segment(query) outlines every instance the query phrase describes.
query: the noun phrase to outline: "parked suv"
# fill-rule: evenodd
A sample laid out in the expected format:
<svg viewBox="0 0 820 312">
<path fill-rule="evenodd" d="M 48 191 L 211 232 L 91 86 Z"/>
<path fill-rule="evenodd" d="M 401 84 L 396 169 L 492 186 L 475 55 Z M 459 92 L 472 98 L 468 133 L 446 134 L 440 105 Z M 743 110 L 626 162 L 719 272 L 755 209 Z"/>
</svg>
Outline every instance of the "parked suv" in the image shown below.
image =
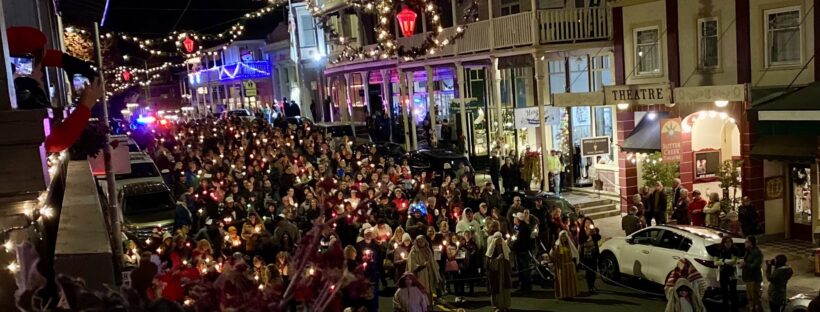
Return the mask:
<svg viewBox="0 0 820 312">
<path fill-rule="evenodd" d="M 154 229 L 161 227 L 164 231 L 171 232 L 173 226 L 174 214 L 176 205 L 170 190 L 163 182 L 149 181 L 124 184 L 120 190 L 119 195 L 119 200 L 120 208 L 123 212 L 124 226 L 126 230 L 125 235 L 131 239 L 136 238 L 139 242 L 143 242 L 146 238 L 150 237 Z"/>
<path fill-rule="evenodd" d="M 708 286 L 707 296 L 713 291 L 719 290 L 718 275 L 718 267 L 714 262 L 719 253 L 720 242 L 723 237 L 730 237 L 741 254 L 745 253 L 744 239 L 731 233 L 719 229 L 695 226 L 677 225 L 662 225 L 649 227 L 638 231 L 626 237 L 615 237 L 604 242 L 601 247 L 601 259 L 599 265 L 600 272 L 606 277 L 612 280 L 617 280 L 623 275 L 631 276 L 646 280 L 663 285 L 671 271 L 676 267 L 678 260 L 684 258 L 690 261 L 694 267 L 704 278 Z M 745 291 L 745 283 L 739 282 L 737 291 Z"/>
</svg>

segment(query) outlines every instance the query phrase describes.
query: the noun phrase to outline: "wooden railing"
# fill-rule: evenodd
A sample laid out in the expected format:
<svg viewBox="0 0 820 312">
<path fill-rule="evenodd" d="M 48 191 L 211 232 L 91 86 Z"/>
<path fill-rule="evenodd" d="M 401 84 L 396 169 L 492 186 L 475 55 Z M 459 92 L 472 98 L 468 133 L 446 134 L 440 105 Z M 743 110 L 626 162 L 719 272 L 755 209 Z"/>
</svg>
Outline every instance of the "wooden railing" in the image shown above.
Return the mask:
<svg viewBox="0 0 820 312">
<path fill-rule="evenodd" d="M 468 53 L 489 50 L 490 48 L 491 39 L 489 35 L 490 31 L 490 20 L 483 20 L 468 24 L 464 34 L 461 38 L 457 40 L 458 50 L 459 53 Z"/>
<path fill-rule="evenodd" d="M 540 43 L 553 43 L 587 41 L 607 39 L 611 38 L 612 28 L 611 8 L 607 6 L 602 7 L 566 9 L 539 10 L 539 25 Z"/>
<path fill-rule="evenodd" d="M 533 42 L 532 20 L 533 16 L 533 12 L 524 12 L 516 14 L 504 16 L 493 19 L 494 38 L 495 42 L 495 48 L 502 48 L 526 45 L 531 45 Z"/>
</svg>

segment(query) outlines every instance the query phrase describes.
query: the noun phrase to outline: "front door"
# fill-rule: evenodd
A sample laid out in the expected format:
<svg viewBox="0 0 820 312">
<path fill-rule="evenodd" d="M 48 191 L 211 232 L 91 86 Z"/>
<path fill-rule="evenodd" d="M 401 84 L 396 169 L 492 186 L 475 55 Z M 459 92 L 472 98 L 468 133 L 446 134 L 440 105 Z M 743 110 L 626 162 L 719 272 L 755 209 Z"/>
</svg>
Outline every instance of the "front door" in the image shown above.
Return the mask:
<svg viewBox="0 0 820 312">
<path fill-rule="evenodd" d="M 799 164 L 791 164 L 790 169 L 791 203 L 789 217 L 791 238 L 796 239 L 810 241 L 811 237 L 812 211 L 812 198 L 817 195 L 811 193 L 812 183 L 811 175 L 813 174 L 809 165 Z"/>
</svg>

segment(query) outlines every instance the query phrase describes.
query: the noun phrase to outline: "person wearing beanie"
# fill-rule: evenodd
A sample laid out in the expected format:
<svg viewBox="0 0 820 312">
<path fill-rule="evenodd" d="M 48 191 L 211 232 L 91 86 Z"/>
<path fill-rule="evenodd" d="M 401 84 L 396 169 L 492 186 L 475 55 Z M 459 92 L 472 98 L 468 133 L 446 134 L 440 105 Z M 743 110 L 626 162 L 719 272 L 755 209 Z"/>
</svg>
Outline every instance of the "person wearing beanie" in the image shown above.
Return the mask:
<svg viewBox="0 0 820 312">
<path fill-rule="evenodd" d="M 9 27 L 7 31 L 9 53 L 13 56 L 32 56 L 32 71 L 30 75 L 26 76 L 15 77 L 14 82 L 18 108 L 23 109 L 39 109 L 51 107 L 43 80 L 43 67 L 59 67 L 64 69 L 69 75 L 82 74 L 92 81 L 82 92 L 76 109 L 60 124 L 54 127 L 46 138 L 45 145 L 47 152 L 55 153 L 63 151 L 75 143 L 87 125 L 91 114 L 91 110 L 103 95 L 103 90 L 101 82 L 89 64 L 83 61 L 57 50 L 49 50 L 45 49 L 47 41 L 45 34 L 36 28 L 28 27 Z"/>
</svg>

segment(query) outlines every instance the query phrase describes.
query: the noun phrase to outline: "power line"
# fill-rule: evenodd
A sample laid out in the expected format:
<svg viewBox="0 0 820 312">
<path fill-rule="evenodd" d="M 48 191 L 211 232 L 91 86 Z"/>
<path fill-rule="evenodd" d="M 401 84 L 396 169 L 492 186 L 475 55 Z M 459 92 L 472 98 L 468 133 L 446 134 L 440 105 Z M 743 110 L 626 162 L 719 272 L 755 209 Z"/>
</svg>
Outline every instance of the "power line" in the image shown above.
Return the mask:
<svg viewBox="0 0 820 312">
<path fill-rule="evenodd" d="M 189 8 L 189 7 L 192 2 L 192 0 L 188 0 L 186 5 L 182 12 L 170 30 L 170 31 L 174 31 L 182 19 Z"/>
</svg>

